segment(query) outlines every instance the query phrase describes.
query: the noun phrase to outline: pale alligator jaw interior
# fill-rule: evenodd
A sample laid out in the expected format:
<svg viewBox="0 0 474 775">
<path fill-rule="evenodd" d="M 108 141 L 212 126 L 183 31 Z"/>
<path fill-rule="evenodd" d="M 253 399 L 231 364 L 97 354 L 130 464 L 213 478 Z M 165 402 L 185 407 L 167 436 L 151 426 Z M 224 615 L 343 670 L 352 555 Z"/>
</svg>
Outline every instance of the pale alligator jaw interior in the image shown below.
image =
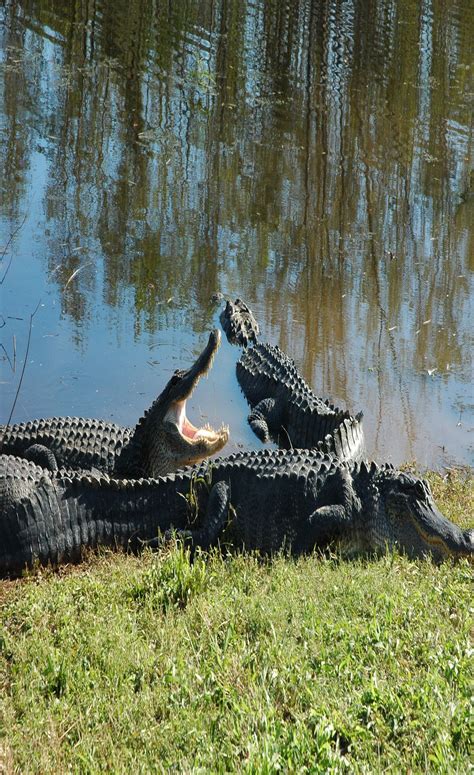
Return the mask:
<svg viewBox="0 0 474 775">
<path fill-rule="evenodd" d="M 166 414 L 164 420 L 176 426 L 179 433 L 188 443 L 197 443 L 205 439 L 211 443 L 216 442 L 222 437 L 224 433 L 228 433 L 228 427 L 223 425 L 217 432 L 207 424 L 201 427 L 194 426 L 187 417 L 186 412 L 186 403 L 187 399 L 173 402 Z"/>
</svg>

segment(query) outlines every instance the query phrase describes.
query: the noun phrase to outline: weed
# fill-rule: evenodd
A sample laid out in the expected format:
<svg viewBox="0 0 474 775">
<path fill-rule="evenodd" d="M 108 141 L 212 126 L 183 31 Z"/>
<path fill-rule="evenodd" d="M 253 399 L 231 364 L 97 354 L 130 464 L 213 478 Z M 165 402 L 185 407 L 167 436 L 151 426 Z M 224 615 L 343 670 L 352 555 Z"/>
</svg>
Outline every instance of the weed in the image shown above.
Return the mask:
<svg viewBox="0 0 474 775">
<path fill-rule="evenodd" d="M 137 600 L 146 600 L 152 605 L 165 611 L 171 607 L 183 609 L 193 597 L 206 588 L 209 575 L 207 566 L 204 559 L 201 555 L 196 555 L 192 563 L 190 556 L 190 550 L 179 540 L 172 549 L 161 555 L 155 557 L 150 567 L 143 574 L 139 583 L 134 585 L 131 593 L 133 598 Z"/>
</svg>

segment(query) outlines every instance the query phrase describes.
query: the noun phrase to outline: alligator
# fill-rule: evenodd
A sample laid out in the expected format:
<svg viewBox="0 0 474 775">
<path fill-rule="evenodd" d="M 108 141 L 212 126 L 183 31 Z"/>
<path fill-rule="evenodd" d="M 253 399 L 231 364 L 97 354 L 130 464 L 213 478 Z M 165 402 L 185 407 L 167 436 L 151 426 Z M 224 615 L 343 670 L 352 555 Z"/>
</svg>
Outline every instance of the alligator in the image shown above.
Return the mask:
<svg viewBox="0 0 474 775">
<path fill-rule="evenodd" d="M 186 416 L 186 404 L 200 378 L 210 369 L 221 339 L 219 331 L 215 330 L 210 333 L 207 345 L 189 369 L 175 371 L 162 392 L 133 428 L 124 427 L 107 421 L 74 417 L 56 417 L 0 427 L 0 452 L 27 458 L 52 471 L 64 467 L 77 470 L 95 469 L 118 477 L 156 477 L 201 460 L 220 451 L 228 440 L 229 432 L 226 426 L 214 431 L 208 424 L 197 429 Z"/>
<path fill-rule="evenodd" d="M 295 363 L 276 346 L 257 340 L 259 327 L 248 305 L 239 298 L 232 302 L 228 300 L 220 315 L 220 321 L 229 341 L 245 348 L 236 365 L 237 379 L 252 409 L 248 417 L 248 422 L 259 439 L 264 443 L 272 440 L 282 449 L 315 447 L 321 444 L 343 460 L 360 460 L 364 452 L 364 438 L 362 426 L 362 413 L 353 416 L 316 396 L 298 372 Z M 215 302 L 222 298 L 222 294 L 214 294 Z M 254 347 L 247 347 L 250 341 L 254 343 Z"/>
<path fill-rule="evenodd" d="M 437 508 L 427 482 L 396 470 L 389 464 L 343 462 L 320 450 L 280 450 L 265 448 L 206 461 L 156 479 L 116 479 L 105 475 L 50 472 L 28 460 L 0 455 L 0 509 L 1 513 L 0 576 L 19 576 L 24 569 L 39 565 L 79 562 L 85 550 L 99 546 L 139 551 L 143 546 L 158 547 L 172 535 L 189 543 L 192 553 L 198 546 L 205 550 L 220 542 L 270 555 L 281 550 L 297 555 L 339 544 L 345 553 L 378 553 L 395 548 L 413 558 L 429 555 L 434 560 L 465 557 L 474 561 L 474 530 L 463 530 L 444 517 Z"/>
<path fill-rule="evenodd" d="M 273 439 L 282 448 L 313 448 L 323 441 L 335 455 L 344 460 L 361 459 L 364 452 L 364 439 L 361 421 L 362 412 L 354 416 L 317 397 L 299 373 L 294 362 L 277 347 L 266 343 L 258 343 L 244 350 L 236 366 L 237 379 L 252 409 L 248 420 L 254 432 L 263 443 Z"/>
</svg>

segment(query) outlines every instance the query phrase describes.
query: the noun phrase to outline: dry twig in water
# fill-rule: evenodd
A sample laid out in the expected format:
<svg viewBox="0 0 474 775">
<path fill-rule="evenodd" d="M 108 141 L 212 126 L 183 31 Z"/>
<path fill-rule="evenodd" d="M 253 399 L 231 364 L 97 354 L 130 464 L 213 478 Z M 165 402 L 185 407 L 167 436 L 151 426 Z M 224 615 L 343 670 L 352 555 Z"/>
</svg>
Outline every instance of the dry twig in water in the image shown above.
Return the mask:
<svg viewBox="0 0 474 775">
<path fill-rule="evenodd" d="M 9 238 L 0 256 L 0 260 L 4 260 L 3 259 L 10 244 L 16 235 L 20 230 L 23 226 L 26 220 L 27 216 L 25 213 L 24 218 L 17 228 L 11 233 Z M 13 254 L 12 254 L 2 278 L 0 280 L 0 285 L 2 285 L 5 279 L 11 265 L 13 257 Z"/>
<path fill-rule="evenodd" d="M 21 387 L 26 368 L 30 345 L 32 329 L 32 325 L 33 319 L 40 306 L 41 300 L 39 300 L 37 305 L 35 309 L 30 316 L 27 346 L 24 359 L 21 373 L 20 378 L 14 400 L 11 409 L 10 414 L 7 421 L 6 426 L 9 426 L 16 404 Z"/>
<path fill-rule="evenodd" d="M 92 261 L 91 261 L 79 267 L 71 274 L 66 283 L 64 287 L 65 288 L 67 288 L 69 284 L 81 270 L 88 266 L 92 264 Z"/>
</svg>

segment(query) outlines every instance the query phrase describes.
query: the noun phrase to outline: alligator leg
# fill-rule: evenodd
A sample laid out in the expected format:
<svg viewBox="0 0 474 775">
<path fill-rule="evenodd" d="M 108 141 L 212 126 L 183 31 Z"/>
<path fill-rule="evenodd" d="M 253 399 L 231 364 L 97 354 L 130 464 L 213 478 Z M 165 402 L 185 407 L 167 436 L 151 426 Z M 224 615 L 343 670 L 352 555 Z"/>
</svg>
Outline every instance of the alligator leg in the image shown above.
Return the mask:
<svg viewBox="0 0 474 775">
<path fill-rule="evenodd" d="M 361 502 L 355 490 L 351 472 L 345 467 L 341 467 L 336 469 L 326 480 L 319 494 L 317 501 L 321 507 L 326 506 L 332 507 L 341 504 L 347 514 L 350 515 L 361 510 Z"/>
<path fill-rule="evenodd" d="M 346 468 L 341 468 L 328 478 L 321 491 L 317 501 L 322 504 L 313 511 L 308 518 L 307 526 L 301 546 L 298 547 L 299 551 L 307 551 L 317 546 L 325 546 L 350 530 L 354 513 L 361 510 L 361 503 L 354 489 L 351 474 Z"/>
<path fill-rule="evenodd" d="M 317 547 L 323 548 L 340 537 L 348 528 L 350 524 L 350 516 L 342 504 L 335 504 L 320 507 L 313 512 L 308 518 L 307 525 L 300 542 L 295 548 L 295 552 L 307 552 Z"/>
<path fill-rule="evenodd" d="M 55 471 L 58 470 L 58 465 L 56 457 L 52 451 L 47 446 L 40 444 L 33 444 L 25 450 L 24 457 L 38 465 L 51 471 Z"/>
<path fill-rule="evenodd" d="M 174 532 L 176 536 L 191 541 L 193 547 L 199 546 L 204 549 L 208 549 L 211 545 L 215 543 L 226 524 L 228 518 L 230 502 L 230 489 L 229 485 L 221 481 L 212 486 L 203 523 L 201 528 L 193 530 L 182 530 Z"/>
<path fill-rule="evenodd" d="M 210 492 L 205 514 L 202 521 L 202 527 L 194 529 L 167 530 L 162 536 L 145 543 L 151 548 L 157 548 L 174 536 L 185 541 L 190 543 L 193 549 L 198 546 L 204 549 L 208 549 L 216 542 L 228 519 L 230 503 L 230 489 L 229 485 L 221 481 L 213 485 Z"/>
<path fill-rule="evenodd" d="M 267 398 L 262 400 L 254 406 L 248 417 L 248 421 L 253 431 L 262 442 L 267 443 L 270 439 L 270 434 L 279 432 L 282 420 L 281 413 L 281 405 L 273 398 Z"/>
</svg>

